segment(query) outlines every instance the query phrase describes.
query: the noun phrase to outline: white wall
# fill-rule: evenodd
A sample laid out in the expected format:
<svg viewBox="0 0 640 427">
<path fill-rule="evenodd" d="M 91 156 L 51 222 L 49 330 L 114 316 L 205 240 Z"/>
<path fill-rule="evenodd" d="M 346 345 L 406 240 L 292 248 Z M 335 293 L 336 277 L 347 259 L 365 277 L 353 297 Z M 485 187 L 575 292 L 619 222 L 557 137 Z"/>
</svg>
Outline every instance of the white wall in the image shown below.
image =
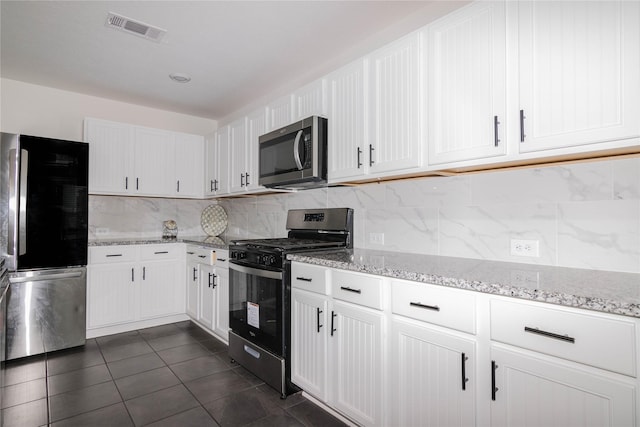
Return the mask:
<svg viewBox="0 0 640 427">
<path fill-rule="evenodd" d="M 117 101 L 6 79 L 0 79 L 0 128 L 2 132 L 27 134 L 48 137 L 81 141 L 83 137 L 83 118 L 92 117 L 174 131 L 204 135 L 211 133 L 217 128 L 217 121 Z"/>
</svg>

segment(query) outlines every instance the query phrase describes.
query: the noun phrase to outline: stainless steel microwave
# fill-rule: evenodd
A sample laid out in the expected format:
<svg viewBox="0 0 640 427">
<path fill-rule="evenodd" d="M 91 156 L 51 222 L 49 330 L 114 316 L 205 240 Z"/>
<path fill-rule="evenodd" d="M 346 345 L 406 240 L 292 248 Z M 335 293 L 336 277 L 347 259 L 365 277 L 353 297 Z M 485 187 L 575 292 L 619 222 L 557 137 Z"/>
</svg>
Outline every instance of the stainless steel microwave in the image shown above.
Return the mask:
<svg viewBox="0 0 640 427">
<path fill-rule="evenodd" d="M 319 116 L 312 116 L 285 127 L 270 132 L 259 137 L 259 184 L 266 187 L 291 189 L 302 188 L 312 188 L 325 185 L 327 181 L 327 119 Z"/>
</svg>

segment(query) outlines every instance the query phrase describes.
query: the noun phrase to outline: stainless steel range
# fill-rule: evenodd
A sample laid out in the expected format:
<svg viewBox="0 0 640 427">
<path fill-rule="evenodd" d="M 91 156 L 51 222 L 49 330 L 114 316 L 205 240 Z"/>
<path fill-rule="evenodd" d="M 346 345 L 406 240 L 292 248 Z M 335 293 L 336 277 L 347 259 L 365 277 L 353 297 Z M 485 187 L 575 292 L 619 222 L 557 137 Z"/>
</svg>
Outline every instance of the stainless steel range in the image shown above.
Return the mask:
<svg viewBox="0 0 640 427">
<path fill-rule="evenodd" d="M 290 381 L 290 326 L 291 297 L 290 262 L 286 260 L 287 254 L 353 247 L 353 210 L 348 208 L 289 210 L 287 218 L 288 238 L 233 241 L 230 247 L 230 288 L 229 292 L 230 314 L 229 353 L 230 357 L 280 392 L 283 398 L 298 389 Z"/>
</svg>

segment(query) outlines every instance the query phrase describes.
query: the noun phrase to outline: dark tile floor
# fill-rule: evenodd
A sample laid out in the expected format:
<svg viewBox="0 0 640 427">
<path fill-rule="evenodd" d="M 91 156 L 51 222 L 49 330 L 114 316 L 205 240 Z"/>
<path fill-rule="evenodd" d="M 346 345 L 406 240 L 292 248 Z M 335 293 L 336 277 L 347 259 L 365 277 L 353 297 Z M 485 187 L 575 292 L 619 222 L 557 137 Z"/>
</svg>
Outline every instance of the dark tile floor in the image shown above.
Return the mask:
<svg viewBox="0 0 640 427">
<path fill-rule="evenodd" d="M 139 426 L 143 425 L 166 426 L 340 426 L 344 424 L 306 399 L 299 393 L 282 400 L 277 392 L 237 364 L 232 364 L 227 355 L 227 347 L 194 324 L 188 321 L 87 340 L 86 346 L 8 362 L 6 366 L 3 408 L 4 426 Z"/>
</svg>

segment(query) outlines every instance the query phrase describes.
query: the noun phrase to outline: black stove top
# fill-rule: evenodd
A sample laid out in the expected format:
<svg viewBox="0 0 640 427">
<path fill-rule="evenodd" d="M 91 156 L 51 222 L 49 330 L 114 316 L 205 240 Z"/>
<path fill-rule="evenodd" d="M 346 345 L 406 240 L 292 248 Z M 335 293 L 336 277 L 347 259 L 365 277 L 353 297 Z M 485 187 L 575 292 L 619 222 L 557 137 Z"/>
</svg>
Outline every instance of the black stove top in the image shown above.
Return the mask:
<svg viewBox="0 0 640 427">
<path fill-rule="evenodd" d="M 234 246 L 247 247 L 245 248 L 261 249 L 266 251 L 271 250 L 282 252 L 288 252 L 298 250 L 304 250 L 318 248 L 344 246 L 344 243 L 333 241 L 314 239 L 290 238 L 249 239 L 247 240 L 237 240 L 232 242 Z"/>
</svg>

